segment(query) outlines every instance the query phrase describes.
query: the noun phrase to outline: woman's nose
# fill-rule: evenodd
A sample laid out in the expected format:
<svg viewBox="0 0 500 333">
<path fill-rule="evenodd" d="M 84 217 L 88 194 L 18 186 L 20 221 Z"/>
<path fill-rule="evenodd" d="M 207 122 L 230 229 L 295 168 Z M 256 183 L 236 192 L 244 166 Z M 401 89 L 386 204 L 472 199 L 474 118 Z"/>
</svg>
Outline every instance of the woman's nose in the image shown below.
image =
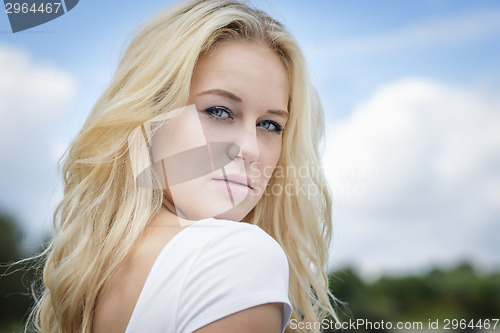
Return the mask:
<svg viewBox="0 0 500 333">
<path fill-rule="evenodd" d="M 243 127 L 238 131 L 237 136 L 234 141 L 239 147 L 238 152 L 233 148 L 234 151 L 232 152 L 235 157 L 240 156 L 248 163 L 254 162 L 258 160 L 260 151 L 257 137 L 257 128 L 254 123 L 253 126 L 249 125 Z"/>
</svg>

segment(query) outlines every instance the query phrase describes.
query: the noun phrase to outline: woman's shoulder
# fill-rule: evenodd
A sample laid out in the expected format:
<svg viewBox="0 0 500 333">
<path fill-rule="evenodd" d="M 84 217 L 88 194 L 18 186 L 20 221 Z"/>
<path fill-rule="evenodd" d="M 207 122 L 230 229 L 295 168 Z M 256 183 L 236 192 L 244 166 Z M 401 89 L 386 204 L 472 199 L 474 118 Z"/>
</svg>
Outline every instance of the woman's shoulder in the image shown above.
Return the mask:
<svg viewBox="0 0 500 333">
<path fill-rule="evenodd" d="M 244 222 L 238 222 L 229 220 L 215 219 L 212 218 L 199 221 L 193 224 L 183 231 L 172 240 L 171 246 L 173 250 L 180 248 L 184 249 L 189 248 L 193 251 L 198 252 L 205 260 L 208 255 L 221 255 L 226 251 L 230 251 L 230 254 L 239 254 L 239 258 L 252 256 L 259 260 L 271 259 L 277 256 L 286 259 L 286 255 L 278 242 L 259 226 Z M 191 248 L 188 244 L 194 245 Z"/>
<path fill-rule="evenodd" d="M 194 285 L 204 282 L 201 281 L 209 278 L 212 282 L 229 285 L 227 281 L 233 281 L 235 287 L 240 288 L 244 285 L 248 286 L 255 284 L 256 290 L 261 285 L 269 285 L 271 279 L 288 282 L 289 270 L 287 257 L 284 251 L 277 241 L 257 225 L 247 223 L 222 220 L 211 220 L 193 225 L 190 234 L 186 233 L 178 249 L 186 248 L 186 242 L 196 243 L 183 259 L 182 263 L 191 262 L 190 266 L 184 265 L 186 281 Z M 172 254 L 181 253 L 173 249 Z M 170 260 L 172 255 L 166 255 Z M 201 288 L 201 285 L 193 289 Z"/>
<path fill-rule="evenodd" d="M 166 244 L 157 257 L 149 273 L 145 287 L 153 296 L 162 294 L 161 290 L 174 287 L 178 290 L 186 291 L 194 287 L 197 294 L 208 285 L 203 282 L 209 280 L 213 283 L 228 284 L 227 281 L 237 281 L 240 285 L 249 279 L 253 285 L 268 284 L 270 278 L 288 283 L 288 262 L 285 253 L 277 241 L 261 228 L 253 224 L 211 218 L 198 221 L 181 231 Z"/>
<path fill-rule="evenodd" d="M 261 228 L 249 223 L 215 219 L 206 219 L 194 223 L 177 234 L 164 248 L 158 257 L 150 273 L 134 312 L 128 332 L 135 332 L 137 324 L 147 322 L 154 323 L 159 331 L 193 331 L 220 318 L 251 307 L 266 303 L 277 302 L 286 304 L 283 318 L 288 320 L 291 310 L 288 298 L 288 264 L 285 253 L 277 242 Z M 174 313 L 165 309 L 177 309 Z M 168 323 L 176 323 L 177 327 L 173 327 Z"/>
<path fill-rule="evenodd" d="M 150 263 L 152 267 L 149 273 L 151 279 L 158 278 L 174 280 L 182 276 L 201 273 L 224 271 L 239 263 L 247 263 L 255 267 L 274 266 L 273 272 L 277 269 L 288 272 L 288 263 L 285 253 L 279 243 L 259 226 L 244 222 L 210 218 L 195 222 L 174 235 L 168 242 L 161 241 L 162 236 L 154 235 L 150 237 L 153 241 L 147 241 L 140 253 L 136 262 L 144 262 L 140 257 L 145 257 L 145 261 Z M 151 258 L 156 258 L 153 266 Z M 209 269 L 201 270 L 208 265 Z M 235 272 L 232 268 L 229 272 Z M 159 234 L 165 233 L 162 230 Z"/>
</svg>

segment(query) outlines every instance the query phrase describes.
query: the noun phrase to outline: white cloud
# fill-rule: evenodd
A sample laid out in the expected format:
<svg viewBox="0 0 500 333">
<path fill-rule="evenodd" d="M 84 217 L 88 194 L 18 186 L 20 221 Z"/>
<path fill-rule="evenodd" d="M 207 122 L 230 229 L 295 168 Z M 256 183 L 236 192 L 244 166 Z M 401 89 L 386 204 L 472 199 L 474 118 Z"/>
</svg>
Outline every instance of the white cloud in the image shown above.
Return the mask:
<svg viewBox="0 0 500 333">
<path fill-rule="evenodd" d="M 497 127 L 500 122 L 500 98 L 421 79 L 406 79 L 382 87 L 366 102 L 358 107 L 348 119 L 331 127 L 328 132 L 325 167 L 334 191 L 335 203 L 336 243 L 333 248 L 333 261 L 356 261 L 366 273 L 376 273 L 389 270 L 417 269 L 434 264 L 447 264 L 469 257 L 482 266 L 500 264 L 500 246 L 488 235 L 499 229 L 497 222 L 500 218 L 500 132 Z"/>
<path fill-rule="evenodd" d="M 469 12 L 464 14 L 419 22 L 396 30 L 351 39 L 347 41 L 337 41 L 318 44 L 311 44 L 307 45 L 308 54 L 317 59 L 321 59 L 338 56 L 367 55 L 383 51 L 408 50 L 427 48 L 446 47 L 465 44 L 491 36 L 500 34 L 500 10 L 490 10 L 486 11 Z"/>
<path fill-rule="evenodd" d="M 76 88 L 74 79 L 68 74 L 55 68 L 39 64 L 25 51 L 0 45 L 0 89 L 0 117 L 2 121 L 0 125 L 0 142 L 4 145 L 19 138 L 19 134 L 29 135 L 28 130 L 50 125 L 65 109 L 69 100 L 73 98 Z"/>
<path fill-rule="evenodd" d="M 54 151 L 59 152 L 61 131 L 64 127 L 64 119 L 68 119 L 67 110 L 76 93 L 76 80 L 69 74 L 52 66 L 43 64 L 23 50 L 0 44 L 0 116 L 0 181 L 2 185 L 0 189 L 0 205 L 9 210 L 29 228 L 29 236 L 38 236 L 43 224 L 50 220 L 51 196 L 55 191 L 57 158 Z"/>
</svg>

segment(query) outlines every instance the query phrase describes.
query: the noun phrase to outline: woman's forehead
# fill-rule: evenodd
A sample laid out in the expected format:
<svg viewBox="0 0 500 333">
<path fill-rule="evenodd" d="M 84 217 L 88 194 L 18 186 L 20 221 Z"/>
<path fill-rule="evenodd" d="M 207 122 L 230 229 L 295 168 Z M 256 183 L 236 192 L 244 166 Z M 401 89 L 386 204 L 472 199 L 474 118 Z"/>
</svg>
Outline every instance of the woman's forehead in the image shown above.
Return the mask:
<svg viewBox="0 0 500 333">
<path fill-rule="evenodd" d="M 214 89 L 226 90 L 246 100 L 257 97 L 266 99 L 275 104 L 275 108 L 286 108 L 289 100 L 289 89 L 288 74 L 286 68 L 278 54 L 269 47 L 262 43 L 239 41 L 226 41 L 202 57 L 195 68 L 191 84 L 191 93 L 195 94 Z"/>
</svg>

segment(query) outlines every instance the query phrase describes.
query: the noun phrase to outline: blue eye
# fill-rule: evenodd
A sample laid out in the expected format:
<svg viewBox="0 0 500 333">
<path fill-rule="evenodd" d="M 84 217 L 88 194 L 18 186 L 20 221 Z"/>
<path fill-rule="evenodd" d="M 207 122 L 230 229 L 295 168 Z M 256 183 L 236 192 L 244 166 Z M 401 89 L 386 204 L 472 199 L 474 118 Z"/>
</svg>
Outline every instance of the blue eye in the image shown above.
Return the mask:
<svg viewBox="0 0 500 333">
<path fill-rule="evenodd" d="M 272 133 L 279 134 L 283 131 L 283 127 L 279 124 L 277 122 L 268 120 L 265 120 L 258 123 L 257 124 L 264 128 L 266 130 Z"/>
<path fill-rule="evenodd" d="M 232 112 L 228 108 L 221 106 L 215 106 L 207 108 L 202 112 L 206 113 L 210 117 L 217 121 L 223 121 L 223 122 L 232 120 L 233 118 Z M 283 127 L 275 121 L 268 120 L 264 120 L 257 123 L 256 125 L 261 127 L 265 130 L 271 133 L 276 134 L 281 134 L 283 130 Z"/>
<path fill-rule="evenodd" d="M 220 106 L 216 106 L 208 108 L 207 108 L 204 112 L 211 117 L 215 118 L 215 120 L 222 121 L 226 121 L 230 119 L 232 119 L 232 114 L 230 110 L 224 107 Z"/>
</svg>

